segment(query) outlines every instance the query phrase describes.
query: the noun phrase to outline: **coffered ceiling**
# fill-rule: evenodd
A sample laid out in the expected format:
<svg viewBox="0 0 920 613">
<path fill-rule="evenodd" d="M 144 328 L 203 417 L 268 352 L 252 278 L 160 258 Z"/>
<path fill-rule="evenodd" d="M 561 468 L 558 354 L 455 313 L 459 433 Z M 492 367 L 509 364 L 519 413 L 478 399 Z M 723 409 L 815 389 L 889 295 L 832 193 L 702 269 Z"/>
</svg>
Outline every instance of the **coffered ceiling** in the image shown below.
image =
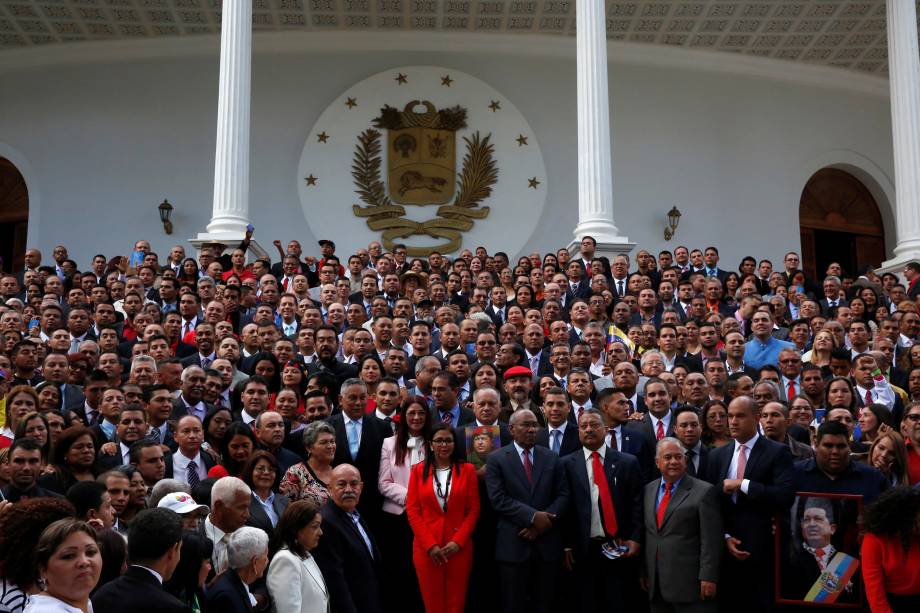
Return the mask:
<svg viewBox="0 0 920 613">
<path fill-rule="evenodd" d="M 884 74 L 887 70 L 886 13 L 884 0 L 767 0 L 753 1 L 697 0 L 606 0 L 608 39 L 621 41 L 735 53 L 845 68 L 866 73 Z M 256 31 L 417 31 L 525 33 L 552 36 L 574 36 L 576 0 L 253 0 L 253 26 Z M 218 34 L 220 27 L 222 0 L 0 0 L 0 49 L 6 49 L 86 41 Z"/>
</svg>

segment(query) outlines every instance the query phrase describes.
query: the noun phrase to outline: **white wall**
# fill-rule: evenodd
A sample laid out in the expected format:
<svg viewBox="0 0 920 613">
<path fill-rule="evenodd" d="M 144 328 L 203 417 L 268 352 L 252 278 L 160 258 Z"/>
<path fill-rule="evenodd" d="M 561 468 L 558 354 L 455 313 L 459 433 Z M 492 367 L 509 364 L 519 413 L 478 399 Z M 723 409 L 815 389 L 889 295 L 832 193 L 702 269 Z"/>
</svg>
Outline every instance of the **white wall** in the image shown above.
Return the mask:
<svg viewBox="0 0 920 613">
<path fill-rule="evenodd" d="M 825 164 L 854 164 L 879 183 L 870 187 L 879 195 L 893 196 L 889 105 L 884 97 L 763 79 L 687 69 L 614 63 L 610 64 L 615 212 L 617 227 L 641 247 L 657 250 L 666 246 L 719 244 L 724 261 L 733 267 L 746 254 L 777 259 L 788 249 L 798 249 L 798 201 L 807 177 Z M 0 147 L 16 151 L 28 166 L 27 181 L 39 198 L 39 224 L 30 224 L 30 242 L 46 250 L 65 242 L 82 265 L 95 253 L 127 252 L 135 238 L 146 237 L 162 255 L 170 245 L 203 231 L 211 215 L 218 65 L 216 54 L 185 57 L 34 67 L 4 71 L 0 99 Z M 467 72 L 492 85 L 515 104 L 536 132 L 547 166 L 547 206 L 538 228 L 524 249 L 545 251 L 568 243 L 577 220 L 577 151 L 574 58 L 470 54 L 467 52 L 372 52 L 256 53 L 253 62 L 251 212 L 257 239 L 270 248 L 271 239 L 300 239 L 312 252 L 315 239 L 310 233 L 296 192 L 297 166 L 306 136 L 325 107 L 352 84 L 380 71 L 396 66 L 425 63 Z M 674 242 L 665 243 L 662 234 L 666 212 L 675 204 L 684 214 Z M 165 197 L 174 205 L 174 235 L 164 235 L 155 208 Z M 880 202 L 890 250 L 895 237 L 888 202 Z M 464 239 L 466 247 L 478 244 L 475 229 Z"/>
</svg>

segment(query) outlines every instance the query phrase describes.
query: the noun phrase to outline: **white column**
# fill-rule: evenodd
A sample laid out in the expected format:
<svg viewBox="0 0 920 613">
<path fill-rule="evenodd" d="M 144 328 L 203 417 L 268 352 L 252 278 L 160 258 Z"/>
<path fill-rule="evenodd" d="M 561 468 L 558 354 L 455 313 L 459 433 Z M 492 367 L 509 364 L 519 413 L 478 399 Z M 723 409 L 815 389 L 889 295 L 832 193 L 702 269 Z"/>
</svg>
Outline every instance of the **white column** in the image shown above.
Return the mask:
<svg viewBox="0 0 920 613">
<path fill-rule="evenodd" d="M 599 251 L 629 251 L 632 247 L 614 224 L 613 213 L 612 175 L 605 5 L 603 1 L 578 2 L 577 10 L 577 101 L 578 123 L 578 223 L 574 231 L 575 249 L 582 236 L 589 235 L 596 239 Z"/>
<path fill-rule="evenodd" d="M 900 265 L 912 260 L 920 260 L 920 52 L 918 48 L 918 38 L 916 8 L 914 0 L 887 0 L 887 20 L 889 68 L 894 156 L 895 187 L 896 203 L 895 209 L 897 245 L 894 249 L 894 259 L 885 263 L 885 267 Z"/>
<path fill-rule="evenodd" d="M 223 0 L 222 11 L 217 131 L 212 217 L 206 232 L 207 238 L 241 240 L 249 220 L 249 173 L 252 28 L 252 0 Z"/>
</svg>

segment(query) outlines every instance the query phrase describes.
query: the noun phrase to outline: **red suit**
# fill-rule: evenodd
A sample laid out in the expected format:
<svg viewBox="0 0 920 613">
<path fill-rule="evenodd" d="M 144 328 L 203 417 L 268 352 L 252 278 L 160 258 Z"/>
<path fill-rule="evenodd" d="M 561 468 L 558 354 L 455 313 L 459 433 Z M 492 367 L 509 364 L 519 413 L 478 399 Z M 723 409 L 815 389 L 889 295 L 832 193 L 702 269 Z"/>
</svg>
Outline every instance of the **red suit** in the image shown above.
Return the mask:
<svg viewBox="0 0 920 613">
<path fill-rule="evenodd" d="M 468 582 L 473 560 L 471 537 L 479 515 L 479 491 L 476 473 L 472 464 L 464 463 L 454 467 L 448 496 L 446 514 L 442 509 L 441 504 L 435 493 L 432 467 L 427 478 L 423 478 L 424 463 L 418 463 L 411 471 L 406 504 L 408 519 L 414 534 L 413 558 L 425 607 L 426 613 L 463 613 Z M 446 564 L 436 565 L 427 553 L 435 545 L 442 547 L 451 541 L 458 545 L 461 549 L 449 558 Z"/>
</svg>

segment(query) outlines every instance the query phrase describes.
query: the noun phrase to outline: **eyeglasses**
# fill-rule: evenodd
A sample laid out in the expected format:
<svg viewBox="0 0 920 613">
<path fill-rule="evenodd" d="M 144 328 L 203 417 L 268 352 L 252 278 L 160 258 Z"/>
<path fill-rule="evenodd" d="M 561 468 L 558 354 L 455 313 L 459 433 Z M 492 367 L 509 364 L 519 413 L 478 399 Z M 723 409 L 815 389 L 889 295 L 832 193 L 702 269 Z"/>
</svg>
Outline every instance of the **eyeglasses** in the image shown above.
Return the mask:
<svg viewBox="0 0 920 613">
<path fill-rule="evenodd" d="M 454 443 L 453 439 L 446 439 L 441 438 L 437 439 L 434 439 L 430 442 L 434 445 L 451 445 Z M 920 418 L 920 416 L 917 417 Z"/>
<path fill-rule="evenodd" d="M 275 468 L 268 466 L 269 467 L 263 466 L 258 467 L 254 468 L 253 472 L 260 474 L 272 474 L 277 472 Z"/>
</svg>

